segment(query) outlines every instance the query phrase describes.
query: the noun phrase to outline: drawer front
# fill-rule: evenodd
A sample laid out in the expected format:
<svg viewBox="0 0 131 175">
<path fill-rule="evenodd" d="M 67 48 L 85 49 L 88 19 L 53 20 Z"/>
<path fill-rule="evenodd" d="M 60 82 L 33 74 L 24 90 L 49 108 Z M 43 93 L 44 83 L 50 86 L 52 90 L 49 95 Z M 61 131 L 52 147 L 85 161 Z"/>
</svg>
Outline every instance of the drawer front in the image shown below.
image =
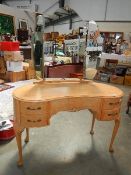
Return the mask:
<svg viewBox="0 0 131 175">
<path fill-rule="evenodd" d="M 44 103 L 39 102 L 37 103 L 33 102 L 35 103 L 31 102 L 21 102 L 20 104 L 20 108 L 21 114 L 40 114 L 44 113 L 45 108 Z"/>
<path fill-rule="evenodd" d="M 120 108 L 121 102 L 121 98 L 109 98 L 105 99 L 102 99 L 103 103 L 102 102 L 103 106 L 102 108 L 105 109 L 109 109 Z"/>
<path fill-rule="evenodd" d="M 116 109 L 112 110 L 104 110 L 102 111 L 101 120 L 106 120 L 104 121 L 109 120 L 113 120 L 118 118 L 119 116 L 120 110 L 119 109 Z"/>
<path fill-rule="evenodd" d="M 87 98 L 85 97 L 81 98 L 83 97 L 78 98 L 80 97 L 77 98 L 69 99 L 69 103 L 72 111 L 73 109 L 75 112 L 75 109 L 81 109 L 79 110 L 84 109 L 91 109 L 93 111 L 98 111 L 100 108 L 101 104 L 101 100 L 96 98 Z"/>
<path fill-rule="evenodd" d="M 36 115 L 38 116 L 34 115 L 33 116 L 31 115 L 27 116 L 23 115 L 21 117 L 21 126 L 28 127 L 37 127 L 44 126 L 49 124 L 48 119 L 41 115 Z"/>
</svg>

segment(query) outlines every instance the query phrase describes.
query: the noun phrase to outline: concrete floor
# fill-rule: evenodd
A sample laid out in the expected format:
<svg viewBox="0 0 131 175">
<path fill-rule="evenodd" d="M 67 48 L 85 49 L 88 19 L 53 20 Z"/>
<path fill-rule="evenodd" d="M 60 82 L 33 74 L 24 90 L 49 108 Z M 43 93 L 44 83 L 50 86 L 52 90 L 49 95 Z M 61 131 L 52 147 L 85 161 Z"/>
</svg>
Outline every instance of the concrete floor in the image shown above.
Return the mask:
<svg viewBox="0 0 131 175">
<path fill-rule="evenodd" d="M 113 155 L 108 152 L 108 148 L 111 136 L 114 123 L 112 122 L 102 122 L 96 121 L 95 126 L 95 133 L 93 137 L 89 133 L 91 125 L 91 121 L 92 117 L 88 110 L 84 110 L 77 112 L 60 112 L 52 118 L 51 125 L 44 128 L 30 129 L 30 141 L 27 145 L 23 142 L 23 150 L 24 166 L 21 168 L 17 167 L 16 163 L 18 156 L 16 143 L 15 138 L 9 142 L 0 142 L 0 175 L 88 175 L 131 175 L 131 115 L 128 115 L 125 113 L 126 109 L 127 96 L 131 90 L 131 86 L 124 87 L 126 86 L 117 86 L 125 92 L 122 106 L 121 115 L 122 118 L 120 127 L 119 132 L 116 138 L 114 146 L 115 151 Z M 25 135 L 23 132 L 23 140 Z M 131 108 L 130 111 L 131 114 Z"/>
</svg>

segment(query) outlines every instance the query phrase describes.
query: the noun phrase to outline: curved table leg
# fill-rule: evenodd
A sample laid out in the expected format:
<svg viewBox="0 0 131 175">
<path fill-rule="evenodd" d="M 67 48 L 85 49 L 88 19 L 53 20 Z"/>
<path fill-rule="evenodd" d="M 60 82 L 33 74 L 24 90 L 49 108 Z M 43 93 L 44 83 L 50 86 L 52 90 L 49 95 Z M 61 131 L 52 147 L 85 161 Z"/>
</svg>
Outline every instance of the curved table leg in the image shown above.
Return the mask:
<svg viewBox="0 0 131 175">
<path fill-rule="evenodd" d="M 114 152 L 113 147 L 113 145 L 115 138 L 116 135 L 120 124 L 120 119 L 116 119 L 115 121 L 115 125 L 113 131 L 111 140 L 109 148 L 109 152 Z"/>
<path fill-rule="evenodd" d="M 19 165 L 17 166 L 22 166 L 23 164 L 22 150 L 22 144 L 21 139 L 22 131 L 18 130 L 20 131 L 16 131 L 16 138 L 18 149 L 19 155 L 19 159 L 17 164 Z"/>
<path fill-rule="evenodd" d="M 26 135 L 25 142 L 28 143 L 29 141 L 29 128 L 26 128 Z"/>
<path fill-rule="evenodd" d="M 129 112 L 129 104 L 127 107 L 126 114 L 130 113 Z"/>
<path fill-rule="evenodd" d="M 92 124 L 90 134 L 93 135 L 94 133 L 93 129 L 94 127 L 95 119 L 95 115 L 93 115 L 92 122 Z"/>
</svg>

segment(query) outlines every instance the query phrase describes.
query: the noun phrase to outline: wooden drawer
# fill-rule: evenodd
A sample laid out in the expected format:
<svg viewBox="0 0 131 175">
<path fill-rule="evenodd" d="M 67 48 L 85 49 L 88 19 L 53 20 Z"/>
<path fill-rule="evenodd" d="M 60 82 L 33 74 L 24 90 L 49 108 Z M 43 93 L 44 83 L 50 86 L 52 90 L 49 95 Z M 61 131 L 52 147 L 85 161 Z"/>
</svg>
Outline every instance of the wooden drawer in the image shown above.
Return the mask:
<svg viewBox="0 0 131 175">
<path fill-rule="evenodd" d="M 21 125 L 25 127 L 37 127 L 44 126 L 49 124 L 48 121 L 48 119 L 42 115 L 22 115 L 21 118 Z"/>
<path fill-rule="evenodd" d="M 44 112 L 45 108 L 44 103 L 40 102 L 34 103 L 36 102 L 32 103 L 34 102 L 21 102 L 20 105 L 20 110 L 22 114 L 44 114 Z"/>
<path fill-rule="evenodd" d="M 104 110 L 102 111 L 101 120 L 106 120 L 104 121 L 108 120 L 112 120 L 116 119 L 119 115 L 120 110 L 119 109 L 116 109 L 112 110 Z"/>
<path fill-rule="evenodd" d="M 105 109 L 111 109 L 118 108 L 119 110 L 121 103 L 121 98 L 104 98 L 106 99 L 102 99 L 102 105 L 103 103 L 102 108 Z"/>
<path fill-rule="evenodd" d="M 69 106 L 70 106 L 72 111 L 75 111 L 75 109 L 79 110 L 84 109 L 91 109 L 93 111 L 98 111 L 99 110 L 101 105 L 99 104 L 101 104 L 101 100 L 96 98 L 90 98 L 82 97 L 84 98 L 80 97 L 81 98 L 77 97 L 75 98 L 69 99 Z"/>
</svg>

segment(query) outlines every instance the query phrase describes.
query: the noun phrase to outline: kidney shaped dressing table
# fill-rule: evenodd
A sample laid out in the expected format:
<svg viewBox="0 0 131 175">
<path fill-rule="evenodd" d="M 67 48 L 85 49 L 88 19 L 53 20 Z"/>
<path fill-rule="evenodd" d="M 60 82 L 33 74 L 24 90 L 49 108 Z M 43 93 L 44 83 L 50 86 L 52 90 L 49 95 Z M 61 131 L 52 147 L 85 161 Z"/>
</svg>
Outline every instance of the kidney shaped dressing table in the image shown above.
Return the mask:
<svg viewBox="0 0 131 175">
<path fill-rule="evenodd" d="M 93 130 L 95 119 L 102 121 L 107 121 L 114 120 L 115 123 L 110 144 L 109 149 L 110 152 L 113 152 L 113 143 L 119 127 L 120 121 L 120 117 L 119 113 L 120 113 L 121 100 L 123 95 L 122 91 L 115 87 L 104 84 L 86 80 L 70 79 L 54 79 L 56 80 L 51 79 L 47 79 L 42 81 L 37 82 L 18 88 L 13 92 L 14 106 L 14 128 L 16 135 L 16 139 L 18 147 L 19 153 L 19 159 L 18 164 L 19 166 L 23 165 L 22 151 L 21 136 L 22 132 L 26 127 L 26 137 L 25 141 L 28 142 L 29 140 L 29 127 L 39 127 L 46 126 L 50 124 L 50 118 L 55 114 L 60 111 L 77 111 L 83 109 L 89 109 L 93 113 L 93 117 L 91 129 L 90 134 L 94 134 Z"/>
</svg>

